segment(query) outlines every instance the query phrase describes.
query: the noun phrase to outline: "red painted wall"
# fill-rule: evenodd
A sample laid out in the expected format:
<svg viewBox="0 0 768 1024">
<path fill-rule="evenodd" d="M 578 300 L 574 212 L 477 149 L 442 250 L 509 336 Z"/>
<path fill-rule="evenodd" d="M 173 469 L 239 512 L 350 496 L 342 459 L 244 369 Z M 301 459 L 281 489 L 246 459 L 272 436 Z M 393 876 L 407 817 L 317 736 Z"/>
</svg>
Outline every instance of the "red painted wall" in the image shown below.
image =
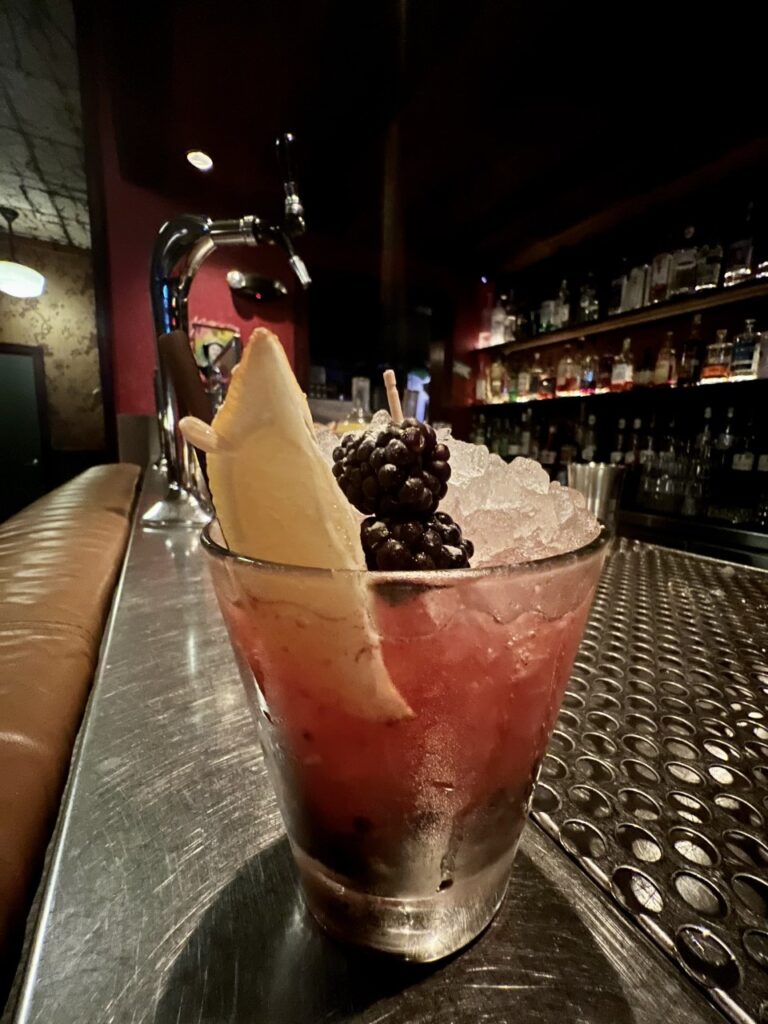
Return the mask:
<svg viewBox="0 0 768 1024">
<path fill-rule="evenodd" d="M 115 404 L 117 414 L 152 414 L 154 410 L 153 376 L 155 365 L 154 333 L 149 288 L 149 269 L 152 248 L 158 229 L 169 218 L 188 211 L 164 197 L 133 185 L 121 176 L 117 155 L 108 94 L 103 89 L 100 98 L 100 142 L 110 281 L 110 296 Z M 197 274 L 190 295 L 189 310 L 190 318 L 208 319 L 237 326 L 245 342 L 255 327 L 263 324 L 276 331 L 293 365 L 295 359 L 295 333 L 291 315 L 294 284 L 292 274 L 281 253 L 270 249 L 234 248 L 212 254 Z M 279 276 L 289 289 L 289 297 L 270 314 L 269 307 L 259 307 L 259 313 L 234 308 L 225 275 L 232 267 Z"/>
</svg>

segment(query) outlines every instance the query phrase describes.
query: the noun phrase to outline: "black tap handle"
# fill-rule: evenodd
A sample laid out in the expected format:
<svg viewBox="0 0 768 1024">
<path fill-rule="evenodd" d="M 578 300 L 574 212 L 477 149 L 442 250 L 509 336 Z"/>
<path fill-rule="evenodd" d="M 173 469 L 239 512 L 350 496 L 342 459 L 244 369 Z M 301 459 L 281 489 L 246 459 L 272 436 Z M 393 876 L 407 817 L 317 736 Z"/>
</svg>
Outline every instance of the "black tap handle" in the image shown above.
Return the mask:
<svg viewBox="0 0 768 1024">
<path fill-rule="evenodd" d="M 293 155 L 295 136 L 289 132 L 278 136 L 276 143 L 277 152 L 282 172 L 285 195 L 284 212 L 286 234 L 293 237 L 303 234 L 305 229 L 304 213 L 303 206 L 299 197 L 296 181 Z"/>
</svg>

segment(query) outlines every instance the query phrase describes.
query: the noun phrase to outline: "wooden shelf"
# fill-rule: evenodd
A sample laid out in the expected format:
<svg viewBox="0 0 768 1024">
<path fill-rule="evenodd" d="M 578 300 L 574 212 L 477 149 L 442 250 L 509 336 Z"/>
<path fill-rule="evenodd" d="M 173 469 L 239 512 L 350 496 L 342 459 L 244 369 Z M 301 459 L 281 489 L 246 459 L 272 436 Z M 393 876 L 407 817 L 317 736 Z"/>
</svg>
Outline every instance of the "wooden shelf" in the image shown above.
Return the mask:
<svg viewBox="0 0 768 1024">
<path fill-rule="evenodd" d="M 545 399 L 534 398 L 511 402 L 488 403 L 457 407 L 447 411 L 467 410 L 474 412 L 484 412 L 488 410 L 509 410 L 524 406 L 536 405 L 546 407 L 555 403 L 559 404 L 566 403 L 576 404 L 580 401 L 612 401 L 619 402 L 624 399 L 649 400 L 657 403 L 668 396 L 690 396 L 711 394 L 713 397 L 734 388 L 755 388 L 768 386 L 768 379 L 749 379 L 747 380 L 727 380 L 689 387 L 674 388 L 642 386 L 619 392 L 609 392 L 587 395 L 563 395 Z"/>
<path fill-rule="evenodd" d="M 759 283 L 732 287 L 711 293 L 677 301 L 671 301 L 624 314 L 620 314 L 605 320 L 582 324 L 572 327 L 539 335 L 532 339 L 521 342 L 510 341 L 484 347 L 458 354 L 459 358 L 465 358 L 473 354 L 505 351 L 509 355 L 529 350 L 537 350 L 570 340 L 627 329 L 637 325 L 661 321 L 733 304 L 761 298 L 768 296 L 768 279 Z"/>
</svg>

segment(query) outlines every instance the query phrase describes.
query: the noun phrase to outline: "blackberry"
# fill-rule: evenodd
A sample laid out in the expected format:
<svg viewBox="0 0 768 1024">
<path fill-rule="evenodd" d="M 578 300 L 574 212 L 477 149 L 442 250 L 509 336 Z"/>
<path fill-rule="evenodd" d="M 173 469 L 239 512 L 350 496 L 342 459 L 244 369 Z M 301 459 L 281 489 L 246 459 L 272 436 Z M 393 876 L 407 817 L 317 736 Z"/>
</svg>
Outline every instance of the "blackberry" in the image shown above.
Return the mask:
<svg viewBox="0 0 768 1024">
<path fill-rule="evenodd" d="M 418 570 L 467 568 L 474 549 L 472 542 L 463 538 L 460 528 L 447 513 L 438 512 L 428 519 L 387 520 L 370 517 L 361 523 L 361 540 L 369 570 Z"/>
<path fill-rule="evenodd" d="M 451 475 L 450 454 L 447 445 L 438 442 L 433 427 L 413 419 L 406 419 L 400 424 L 392 424 L 386 429 L 358 434 L 346 434 L 333 453 L 333 472 L 345 496 L 359 511 L 383 519 L 425 518 L 432 515 L 447 491 L 447 482 Z"/>
</svg>

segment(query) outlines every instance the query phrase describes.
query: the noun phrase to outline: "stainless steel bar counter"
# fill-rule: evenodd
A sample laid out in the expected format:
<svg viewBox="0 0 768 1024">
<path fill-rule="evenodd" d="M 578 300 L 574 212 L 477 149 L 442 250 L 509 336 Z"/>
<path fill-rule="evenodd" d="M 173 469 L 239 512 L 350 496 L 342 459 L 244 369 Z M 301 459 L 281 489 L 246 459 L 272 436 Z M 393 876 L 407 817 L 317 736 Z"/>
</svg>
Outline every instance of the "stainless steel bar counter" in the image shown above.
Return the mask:
<svg viewBox="0 0 768 1024">
<path fill-rule="evenodd" d="M 658 656 L 673 639 L 601 634 L 617 611 L 633 624 L 632 558 L 649 565 L 669 559 L 692 560 L 645 546 L 621 549 L 611 560 L 571 687 L 537 798 L 539 822 L 526 828 L 507 900 L 495 922 L 469 949 L 441 964 L 417 967 L 349 950 L 327 940 L 308 920 L 299 900 L 286 841 L 197 538 L 193 533 L 150 531 L 135 527 L 69 785 L 23 986 L 8 1019 L 25 1024 L 264 1022 L 271 1024 L 465 1022 L 645 1024 L 722 1021 L 721 1013 L 663 948 L 664 927 L 631 874 L 617 884 L 615 863 L 638 867 L 636 855 L 653 847 L 631 846 L 654 826 L 625 792 L 642 792 L 642 783 L 622 776 L 625 761 L 654 765 L 657 806 L 664 801 L 661 763 L 638 745 L 643 738 L 659 747 L 657 713 L 686 718 L 623 683 L 630 677 L 658 685 Z M 766 575 L 699 560 L 730 581 L 727 598 L 741 615 L 734 580 L 748 574 L 766 594 Z M 640 579 L 643 601 L 677 601 L 685 584 L 676 578 L 657 596 L 649 575 Z M 625 676 L 632 643 L 657 651 L 639 674 Z M 152 471 L 145 482 L 136 521 L 163 489 Z M 725 628 L 715 591 L 709 587 L 713 645 Z M 743 802 L 759 814 L 759 779 L 750 776 L 754 794 Z M 736 717 L 759 726 L 749 709 L 744 695 Z M 731 720 L 704 707 L 695 722 Z M 759 840 L 759 828 L 746 822 L 731 829 Z M 617 827 L 634 822 L 640 832 L 623 838 Z M 678 779 L 669 791 L 693 792 L 693 785 Z M 637 736 L 635 752 L 620 747 L 626 736 Z M 740 741 L 713 732 L 711 738 L 732 746 Z M 742 922 L 760 936 L 758 918 Z M 758 764 L 761 739 L 750 734 Z M 681 746 L 673 761 L 689 765 Z M 612 890 L 625 902 L 623 911 L 607 892 Z M 643 932 L 631 915 L 649 920 Z M 734 1005 L 752 1005 L 737 992 Z M 695 834 L 700 827 L 680 819 Z"/>
</svg>

